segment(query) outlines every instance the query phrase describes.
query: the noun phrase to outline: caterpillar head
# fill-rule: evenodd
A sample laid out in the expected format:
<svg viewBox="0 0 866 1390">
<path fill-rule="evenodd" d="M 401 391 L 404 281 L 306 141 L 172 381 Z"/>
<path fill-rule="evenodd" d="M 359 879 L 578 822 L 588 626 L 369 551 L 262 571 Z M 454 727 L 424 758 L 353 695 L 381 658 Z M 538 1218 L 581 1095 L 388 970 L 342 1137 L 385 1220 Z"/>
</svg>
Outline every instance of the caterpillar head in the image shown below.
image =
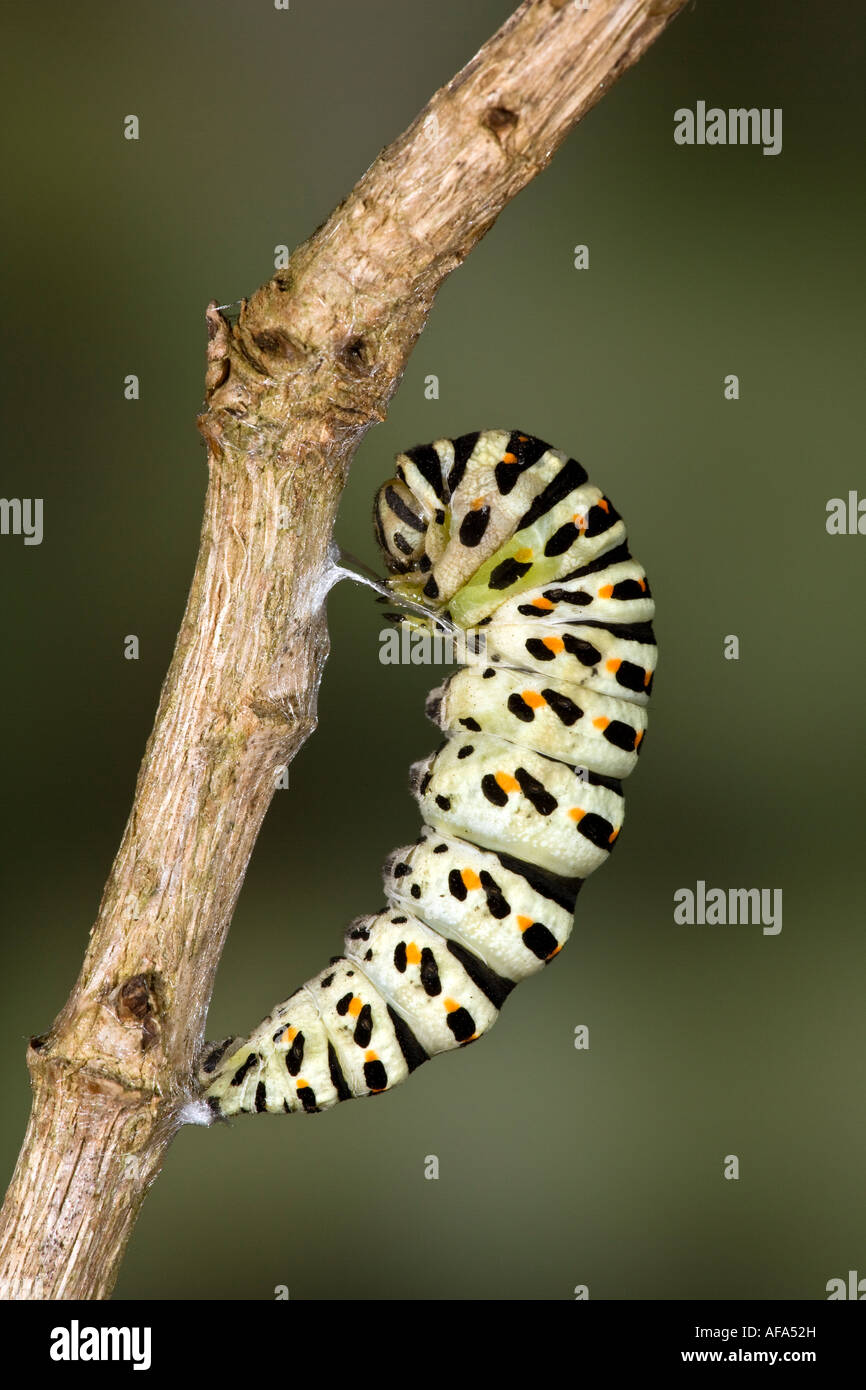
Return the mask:
<svg viewBox="0 0 866 1390">
<path fill-rule="evenodd" d="M 419 513 L 417 500 L 405 482 L 395 477 L 387 481 L 377 492 L 374 504 L 373 517 L 376 536 L 387 566 L 392 573 L 405 574 L 418 568 L 425 551 L 427 523 Z"/>
<path fill-rule="evenodd" d="M 598 490 L 590 487 L 582 465 L 532 435 L 512 430 L 485 430 L 412 448 L 396 456 L 395 476 L 378 491 L 374 508 L 375 531 L 391 574 L 389 586 L 393 593 L 465 629 L 491 615 L 504 599 L 544 582 L 552 582 L 597 554 L 602 527 L 596 524 L 585 539 L 574 518 L 599 498 L 609 527 L 618 519 Z"/>
</svg>

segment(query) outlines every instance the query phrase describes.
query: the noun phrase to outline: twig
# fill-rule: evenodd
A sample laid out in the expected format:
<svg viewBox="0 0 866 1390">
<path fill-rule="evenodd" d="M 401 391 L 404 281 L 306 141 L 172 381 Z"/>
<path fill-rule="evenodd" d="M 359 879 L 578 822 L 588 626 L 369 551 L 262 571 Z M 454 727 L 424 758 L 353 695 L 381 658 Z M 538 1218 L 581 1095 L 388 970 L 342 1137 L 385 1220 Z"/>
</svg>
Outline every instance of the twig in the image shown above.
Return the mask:
<svg viewBox="0 0 866 1390">
<path fill-rule="evenodd" d="M 210 474 L 198 560 L 186 610 L 137 782 L 132 812 L 101 903 L 80 977 L 49 1035 L 32 1041 L 28 1054 L 34 1093 L 31 1121 L 0 1221 L 0 1290 L 5 1298 L 97 1298 L 109 1295 L 145 1192 L 156 1176 L 189 1095 L 216 968 L 251 852 L 281 767 L 289 762 L 315 727 L 317 692 L 328 645 L 323 610 L 332 524 L 353 453 L 368 427 L 382 419 L 440 285 L 490 227 L 506 203 L 545 167 L 569 130 L 660 33 L 685 0 L 592 0 L 587 9 L 571 0 L 527 0 L 459 74 L 434 96 L 407 132 L 383 152 L 328 222 L 244 305 L 234 326 L 210 305 L 206 407 L 198 422 L 207 443 Z"/>
</svg>

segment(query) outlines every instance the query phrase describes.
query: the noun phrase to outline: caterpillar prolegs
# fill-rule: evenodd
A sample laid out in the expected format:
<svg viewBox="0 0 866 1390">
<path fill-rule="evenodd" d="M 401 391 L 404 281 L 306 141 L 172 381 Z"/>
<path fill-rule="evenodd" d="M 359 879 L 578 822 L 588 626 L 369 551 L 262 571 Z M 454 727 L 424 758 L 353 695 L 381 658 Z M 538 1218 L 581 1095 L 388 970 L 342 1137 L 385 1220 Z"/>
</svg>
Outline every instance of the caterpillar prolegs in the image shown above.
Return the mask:
<svg viewBox="0 0 866 1390">
<path fill-rule="evenodd" d="M 412 767 L 410 784 L 425 822 L 417 843 L 392 852 L 384 867 L 386 909 L 350 924 L 343 954 L 276 1008 L 246 1040 L 231 1039 L 208 1052 L 200 1072 L 205 1098 L 219 1116 L 252 1111 L 318 1112 L 348 1098 L 387 1091 L 432 1055 L 471 1043 L 491 1027 L 512 987 L 556 956 L 570 933 L 576 896 L 584 878 L 606 860 L 622 828 L 621 780 L 633 770 L 643 736 L 657 650 L 651 624 L 654 608 L 644 570 L 630 555 L 621 517 L 578 462 L 534 437 L 515 431 L 487 430 L 411 449 L 397 458 L 396 475 L 377 492 L 373 518 L 395 599 L 472 638 L 480 654 L 430 695 L 426 712 L 446 737 L 438 751 Z"/>
</svg>

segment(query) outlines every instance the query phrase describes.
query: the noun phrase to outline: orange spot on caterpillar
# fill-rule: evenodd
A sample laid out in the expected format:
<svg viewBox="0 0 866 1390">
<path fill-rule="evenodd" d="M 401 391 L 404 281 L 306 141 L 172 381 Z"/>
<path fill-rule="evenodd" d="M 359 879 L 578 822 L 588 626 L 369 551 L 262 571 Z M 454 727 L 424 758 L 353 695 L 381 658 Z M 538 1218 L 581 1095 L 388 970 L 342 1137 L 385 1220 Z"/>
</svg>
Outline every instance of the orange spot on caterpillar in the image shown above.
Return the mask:
<svg viewBox="0 0 866 1390">
<path fill-rule="evenodd" d="M 471 891 L 477 889 L 481 886 L 481 880 L 474 870 L 468 868 L 461 871 L 461 876 L 464 886 Z"/>
<path fill-rule="evenodd" d="M 643 592 L 645 592 L 647 587 L 645 579 L 639 579 L 638 582 L 640 587 Z"/>
<path fill-rule="evenodd" d="M 608 837 L 609 843 L 613 843 L 616 839 L 620 831 L 620 827 L 614 829 L 610 836 Z"/>
<path fill-rule="evenodd" d="M 457 1001 L 450 997 L 446 997 L 443 1001 L 443 1006 L 448 1014 L 461 1008 Z"/>
<path fill-rule="evenodd" d="M 522 915 L 518 915 L 517 922 L 521 932 L 525 931 L 532 925 L 533 919 L 530 917 Z"/>
<path fill-rule="evenodd" d="M 484 499 L 483 497 L 479 497 L 472 500 L 469 507 L 473 510 L 477 510 L 482 506 Z"/>
<path fill-rule="evenodd" d="M 602 731 L 604 731 L 609 726 L 610 720 L 602 715 L 592 720 L 593 726 Z"/>
<path fill-rule="evenodd" d="M 608 599 L 612 597 L 614 587 L 611 583 L 602 587 L 597 591 L 597 595 L 599 598 Z"/>
<path fill-rule="evenodd" d="M 300 1090 L 309 1089 L 309 1083 L 305 1079 L 301 1078 L 297 1081 L 296 1090 L 300 1094 Z"/>
<path fill-rule="evenodd" d="M 648 670 L 645 670 L 644 677 L 644 685 L 648 686 L 652 676 L 652 672 Z"/>
<path fill-rule="evenodd" d="M 559 943 L 546 959 L 551 960 L 562 950 L 562 943 Z"/>
<path fill-rule="evenodd" d="M 352 1017 L 356 1017 L 361 1013 L 362 1003 L 358 996 L 353 996 L 348 1006 L 348 1012 Z"/>
<path fill-rule="evenodd" d="M 622 664 L 620 659 L 613 658 L 606 661 L 606 669 L 612 673 L 616 673 Z"/>
<path fill-rule="evenodd" d="M 290 1044 L 294 1039 L 297 1034 L 297 1029 L 291 1026 L 287 1026 L 283 1034 L 282 1041 Z"/>
<path fill-rule="evenodd" d="M 512 464 L 517 462 L 517 457 L 513 453 L 507 452 L 503 455 L 502 462 L 508 464 Z"/>
<path fill-rule="evenodd" d="M 608 501 L 603 497 L 598 500 L 599 501 L 595 504 L 606 512 L 609 512 L 610 509 Z"/>
<path fill-rule="evenodd" d="M 418 947 L 414 942 L 409 942 L 406 947 L 406 959 L 409 964 L 419 964 L 421 959 L 421 953 Z"/>
<path fill-rule="evenodd" d="M 515 552 L 514 559 L 522 564 L 531 562 L 533 555 L 532 549 L 528 547 L 524 547 Z"/>
<path fill-rule="evenodd" d="M 639 747 L 643 737 L 643 731 L 638 731 L 635 736 L 635 750 Z"/>
<path fill-rule="evenodd" d="M 522 435 L 518 435 L 518 438 L 519 442 L 527 442 L 528 438 L 527 436 L 520 434 Z"/>
<path fill-rule="evenodd" d="M 532 606 L 534 608 L 542 610 L 550 610 L 554 609 L 555 605 L 552 601 L 543 596 L 534 600 Z"/>
<path fill-rule="evenodd" d="M 579 531 L 583 532 L 586 528 L 587 524 L 586 516 L 581 514 L 574 514 L 572 518 L 573 523 L 577 525 Z"/>
<path fill-rule="evenodd" d="M 576 807 L 571 807 L 568 812 L 569 817 L 576 822 L 580 821 L 586 813 L 582 808 Z"/>
<path fill-rule="evenodd" d="M 547 703 L 544 697 L 538 692 L 531 690 L 525 690 L 520 693 L 523 701 L 532 708 L 539 708 Z"/>
<path fill-rule="evenodd" d="M 495 775 L 495 780 L 502 790 L 507 793 L 519 790 L 519 784 L 515 778 L 509 774 L 498 771 Z"/>
<path fill-rule="evenodd" d="M 549 636 L 541 640 L 543 644 L 553 653 L 558 653 L 564 650 L 564 642 L 562 638 L 553 636 Z"/>
</svg>

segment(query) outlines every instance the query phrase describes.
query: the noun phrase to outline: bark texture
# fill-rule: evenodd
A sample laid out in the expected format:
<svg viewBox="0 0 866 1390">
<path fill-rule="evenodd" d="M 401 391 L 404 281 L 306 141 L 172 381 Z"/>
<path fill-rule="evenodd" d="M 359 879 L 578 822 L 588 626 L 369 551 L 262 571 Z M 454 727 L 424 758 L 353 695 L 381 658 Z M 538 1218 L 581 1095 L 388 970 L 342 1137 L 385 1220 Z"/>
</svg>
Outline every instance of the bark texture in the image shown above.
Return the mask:
<svg viewBox="0 0 866 1390">
<path fill-rule="evenodd" d="M 253 846 L 273 792 L 275 777 L 315 728 L 317 692 L 328 645 L 323 606 L 333 521 L 353 452 L 369 426 L 381 421 L 444 277 L 461 263 L 510 199 L 544 168 L 569 130 L 660 33 L 685 0 L 593 0 L 585 10 L 571 0 L 527 0 L 454 79 L 437 92 L 410 128 L 384 151 L 326 223 L 242 307 L 237 323 L 208 308 L 207 398 L 198 424 L 208 445 L 209 482 L 198 558 L 186 610 L 137 782 L 133 808 L 102 899 L 78 982 L 48 1035 L 32 1041 L 28 1053 L 34 1093 L 31 1120 L 0 1220 L 0 1295 L 9 1298 L 97 1298 L 109 1296 L 136 1216 L 189 1100 L 216 968 Z"/>
</svg>

